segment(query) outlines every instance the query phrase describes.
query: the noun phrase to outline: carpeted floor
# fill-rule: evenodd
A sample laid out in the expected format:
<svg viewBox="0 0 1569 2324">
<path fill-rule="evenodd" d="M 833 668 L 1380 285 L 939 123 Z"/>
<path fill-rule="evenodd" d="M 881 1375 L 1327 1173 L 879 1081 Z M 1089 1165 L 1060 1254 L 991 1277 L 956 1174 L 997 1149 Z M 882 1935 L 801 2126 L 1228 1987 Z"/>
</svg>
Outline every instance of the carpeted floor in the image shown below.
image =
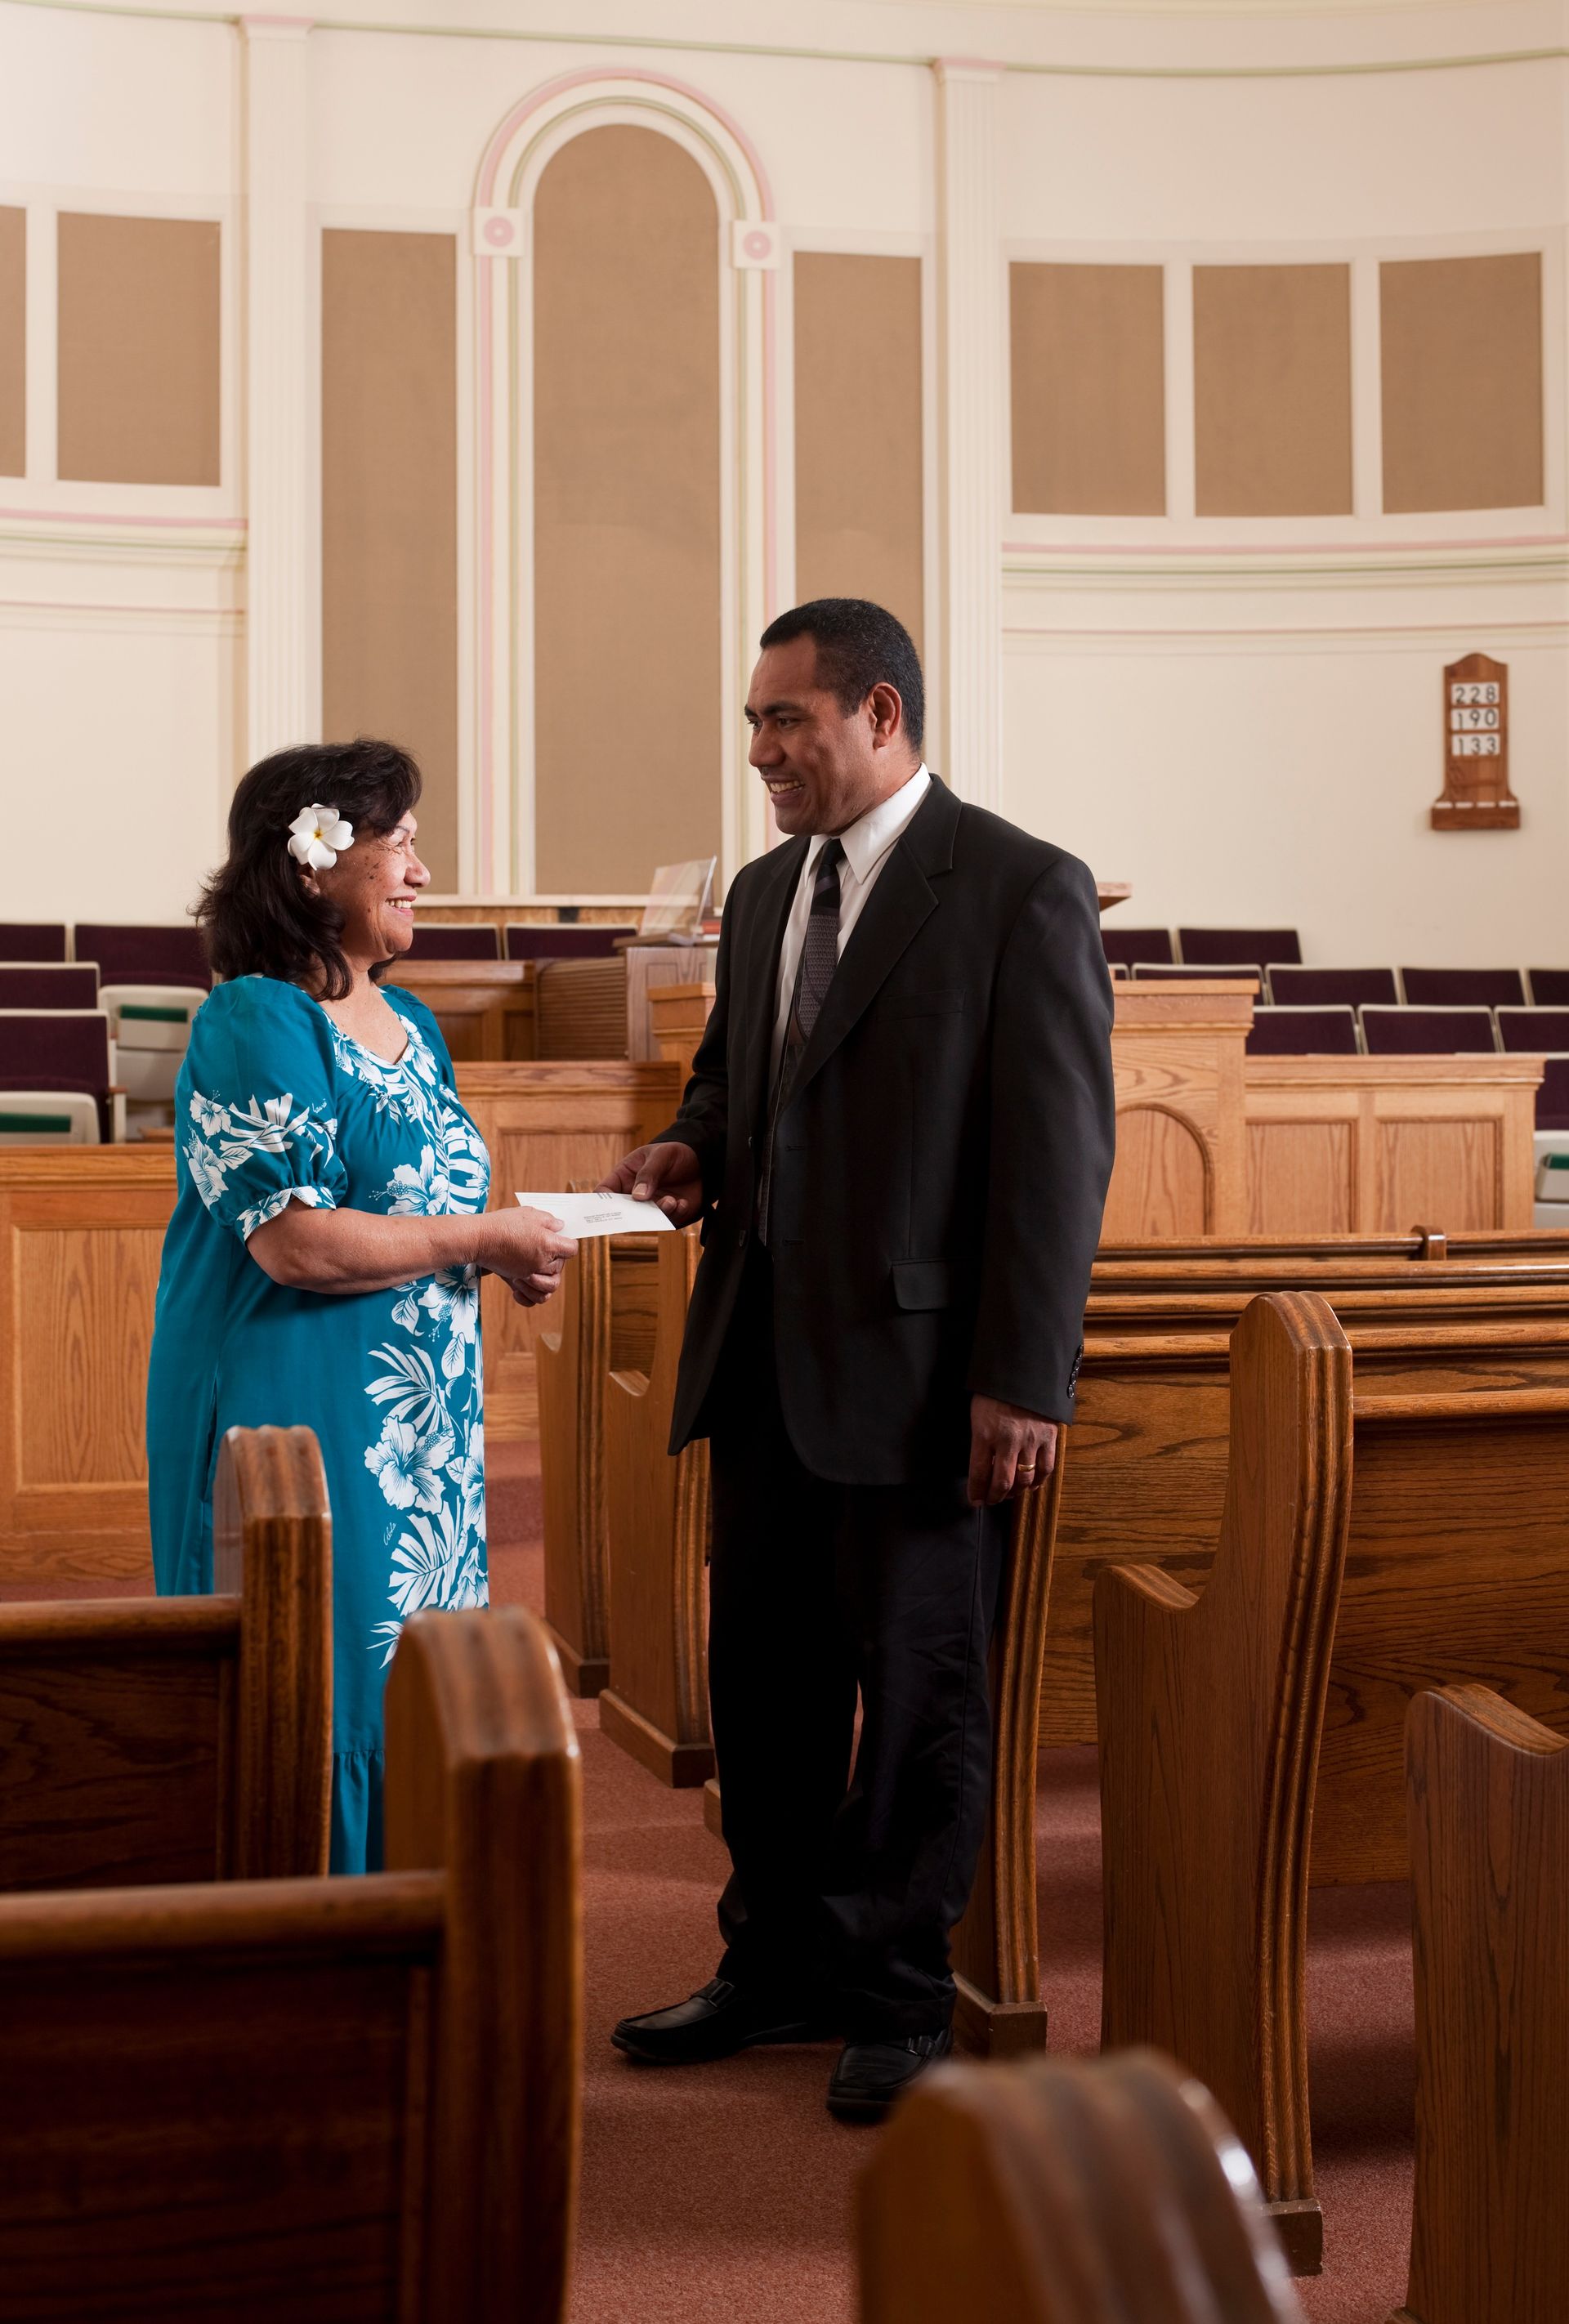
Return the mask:
<svg viewBox="0 0 1569 2324">
<path fill-rule="evenodd" d="M 671 1793 L 600 1735 L 595 1705 L 577 1706 L 584 1756 L 587 2021 L 581 2219 L 572 2324 L 844 2324 L 855 2311 L 851 2219 L 853 2180 L 877 2134 L 834 2124 L 823 2103 L 832 2047 L 770 2051 L 677 2073 L 635 2069 L 609 2048 L 607 2033 L 618 2015 L 680 1997 L 712 1974 L 717 1948 L 713 1913 L 726 1859 L 703 1825 L 700 1793 Z M 1325 2224 L 1326 2271 L 1299 2288 L 1310 2324 L 1383 2324 L 1404 2293 L 1409 2207 L 1411 2086 L 1409 1955 L 1404 1891 L 1328 1892 L 1315 1897 L 1309 1968 L 1315 2151 Z M 1097 2047 L 1099 1994 L 1099 1835 L 1094 1754 L 1045 1754 L 1038 1819 L 1044 1980 L 1055 2050 L 1089 2055 Z M 537 1456 L 532 1448 L 505 1447 L 493 1455 L 489 1485 L 494 1597 L 540 1606 L 542 1594 Z"/>
</svg>

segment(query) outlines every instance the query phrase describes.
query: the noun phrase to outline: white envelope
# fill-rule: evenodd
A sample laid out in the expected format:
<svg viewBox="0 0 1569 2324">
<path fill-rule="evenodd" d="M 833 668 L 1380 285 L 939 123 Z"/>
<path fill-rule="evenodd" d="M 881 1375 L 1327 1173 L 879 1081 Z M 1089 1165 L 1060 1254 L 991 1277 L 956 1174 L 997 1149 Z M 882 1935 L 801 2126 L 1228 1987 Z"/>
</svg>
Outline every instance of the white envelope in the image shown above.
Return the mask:
<svg viewBox="0 0 1569 2324">
<path fill-rule="evenodd" d="M 654 1203 L 638 1201 L 613 1193 L 517 1193 L 516 1199 L 521 1205 L 534 1208 L 561 1219 L 565 1234 L 575 1239 L 654 1231 L 674 1231 L 672 1220 Z"/>
</svg>

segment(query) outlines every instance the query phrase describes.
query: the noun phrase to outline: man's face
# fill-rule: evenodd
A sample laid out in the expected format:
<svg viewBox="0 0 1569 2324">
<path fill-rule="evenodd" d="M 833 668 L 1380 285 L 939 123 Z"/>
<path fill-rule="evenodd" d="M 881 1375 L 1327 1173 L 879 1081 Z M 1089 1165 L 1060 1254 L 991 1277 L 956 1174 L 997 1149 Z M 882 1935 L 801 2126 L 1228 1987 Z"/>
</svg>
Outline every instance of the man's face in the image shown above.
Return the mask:
<svg viewBox="0 0 1569 2324">
<path fill-rule="evenodd" d="M 767 787 L 779 828 L 787 835 L 838 833 L 848 827 L 886 791 L 893 763 L 887 747 L 876 750 L 878 690 L 854 712 L 845 715 L 835 695 L 817 683 L 817 642 L 808 635 L 763 650 L 752 675 L 744 714 L 753 732 L 749 756 Z"/>
</svg>

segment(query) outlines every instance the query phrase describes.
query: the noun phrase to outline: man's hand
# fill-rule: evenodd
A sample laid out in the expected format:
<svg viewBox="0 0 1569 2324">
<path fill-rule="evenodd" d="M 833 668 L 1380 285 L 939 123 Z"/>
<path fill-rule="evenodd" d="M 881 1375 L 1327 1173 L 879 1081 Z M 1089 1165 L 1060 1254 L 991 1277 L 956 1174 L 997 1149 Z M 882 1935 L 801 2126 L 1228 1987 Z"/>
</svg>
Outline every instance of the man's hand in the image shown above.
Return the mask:
<svg viewBox="0 0 1569 2324">
<path fill-rule="evenodd" d="M 678 1227 L 688 1225 L 702 1213 L 703 1194 L 698 1157 L 693 1148 L 678 1141 L 665 1141 L 634 1148 L 600 1183 L 598 1191 L 631 1194 L 633 1199 L 656 1202 Z"/>
<path fill-rule="evenodd" d="M 967 1495 L 973 1507 L 993 1505 L 1016 1497 L 1048 1480 L 1054 1466 L 1058 1430 L 1057 1423 L 1013 1405 L 978 1393 L 971 1397 L 972 1439 Z"/>
</svg>

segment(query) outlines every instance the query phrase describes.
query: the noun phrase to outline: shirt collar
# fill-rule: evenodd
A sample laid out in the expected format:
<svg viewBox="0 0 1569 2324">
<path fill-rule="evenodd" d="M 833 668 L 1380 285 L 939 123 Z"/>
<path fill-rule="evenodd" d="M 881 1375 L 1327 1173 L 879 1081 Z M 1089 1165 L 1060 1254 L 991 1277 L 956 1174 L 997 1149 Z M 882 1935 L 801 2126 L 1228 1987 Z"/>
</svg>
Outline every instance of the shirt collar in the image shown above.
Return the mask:
<svg viewBox="0 0 1569 2324">
<path fill-rule="evenodd" d="M 865 813 L 839 835 L 849 869 L 858 883 L 863 882 L 914 818 L 930 786 L 931 777 L 924 761 L 901 788 Z M 826 835 L 815 835 L 811 841 L 804 870 L 809 872 L 826 842 Z"/>
</svg>

